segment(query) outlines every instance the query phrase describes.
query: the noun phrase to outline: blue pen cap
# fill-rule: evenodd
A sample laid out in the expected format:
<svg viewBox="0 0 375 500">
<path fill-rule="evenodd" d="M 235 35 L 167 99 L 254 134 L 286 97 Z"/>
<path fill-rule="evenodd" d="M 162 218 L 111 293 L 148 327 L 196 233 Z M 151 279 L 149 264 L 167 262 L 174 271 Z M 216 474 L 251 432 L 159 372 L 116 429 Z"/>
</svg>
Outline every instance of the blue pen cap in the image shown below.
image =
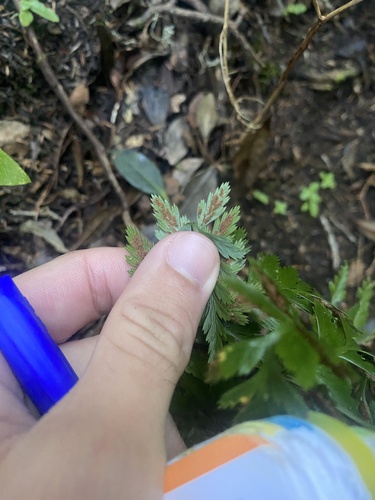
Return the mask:
<svg viewBox="0 0 375 500">
<path fill-rule="evenodd" d="M 23 389 L 41 413 L 45 413 L 71 389 L 77 381 L 78 377 L 40 319 L 35 313 L 32 307 L 27 300 L 21 293 L 11 278 L 7 275 L 0 278 L 0 350 L 5 358 Z"/>
</svg>

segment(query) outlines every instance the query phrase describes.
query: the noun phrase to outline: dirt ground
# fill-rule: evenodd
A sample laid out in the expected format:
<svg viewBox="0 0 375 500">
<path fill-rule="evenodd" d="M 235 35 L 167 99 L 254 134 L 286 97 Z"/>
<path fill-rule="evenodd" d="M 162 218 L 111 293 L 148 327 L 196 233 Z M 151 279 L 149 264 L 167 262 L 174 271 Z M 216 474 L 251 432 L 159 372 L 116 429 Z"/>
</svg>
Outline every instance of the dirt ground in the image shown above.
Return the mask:
<svg viewBox="0 0 375 500">
<path fill-rule="evenodd" d="M 223 2 L 190 0 L 170 2 L 144 1 L 65 0 L 58 3 L 59 24 L 53 24 L 36 18 L 32 26 L 57 80 L 66 92 L 76 114 L 101 142 L 110 161 L 114 150 L 135 149 L 146 156 L 161 172 L 168 196 L 188 213 L 223 179 L 231 180 L 235 202 L 242 206 L 243 225 L 247 228 L 254 256 L 259 252 L 278 254 L 283 263 L 296 266 L 304 278 L 323 293 L 339 264 L 350 262 L 350 281 L 353 291 L 365 276 L 375 276 L 375 12 L 368 0 L 363 1 L 320 29 L 292 73 L 284 90 L 273 109 L 266 151 L 255 159 L 257 163 L 251 184 L 233 175 L 232 165 L 244 127 L 238 120 L 226 93 L 218 53 Z M 105 245 L 124 246 L 124 225 L 121 202 L 96 154 L 92 143 L 77 125 L 41 71 L 27 34 L 20 28 L 12 1 L 6 0 L 0 10 L 0 146 L 19 161 L 33 181 L 25 187 L 0 188 L 0 273 L 16 274 L 73 249 Z M 229 36 L 228 60 L 232 91 L 250 121 L 262 107 L 291 56 L 317 18 L 309 1 L 307 12 L 297 16 L 283 13 L 283 1 L 231 1 L 233 27 L 242 38 Z M 151 236 L 153 229 L 149 198 L 115 172 L 130 209 L 132 220 Z M 336 187 L 318 191 L 322 199 L 316 218 L 301 210 L 300 189 L 318 180 L 320 171 L 333 173 Z M 285 214 L 274 214 L 274 201 L 286 202 Z M 254 190 L 268 195 L 268 205 L 254 197 Z M 333 8 L 342 3 L 331 1 Z"/>
</svg>

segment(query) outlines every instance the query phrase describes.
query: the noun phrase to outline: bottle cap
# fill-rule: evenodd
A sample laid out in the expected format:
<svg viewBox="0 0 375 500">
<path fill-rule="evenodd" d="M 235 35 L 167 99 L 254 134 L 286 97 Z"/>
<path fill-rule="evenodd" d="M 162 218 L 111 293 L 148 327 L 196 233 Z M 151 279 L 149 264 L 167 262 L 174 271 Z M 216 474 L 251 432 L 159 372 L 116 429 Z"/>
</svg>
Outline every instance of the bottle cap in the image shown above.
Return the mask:
<svg viewBox="0 0 375 500">
<path fill-rule="evenodd" d="M 52 338 L 26 298 L 22 295 L 9 275 L 0 277 L 0 350 L 23 389 L 37 408 L 42 414 L 46 412 L 66 394 L 74 385 L 78 379 L 76 374 L 58 346 Z"/>
</svg>

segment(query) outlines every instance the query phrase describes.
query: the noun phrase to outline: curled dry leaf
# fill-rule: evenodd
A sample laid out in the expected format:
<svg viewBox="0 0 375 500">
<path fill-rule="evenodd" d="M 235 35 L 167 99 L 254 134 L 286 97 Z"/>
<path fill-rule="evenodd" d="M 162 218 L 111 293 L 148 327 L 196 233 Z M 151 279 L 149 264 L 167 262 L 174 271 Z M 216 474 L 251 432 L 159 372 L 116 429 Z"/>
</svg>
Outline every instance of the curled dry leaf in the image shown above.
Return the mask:
<svg viewBox="0 0 375 500">
<path fill-rule="evenodd" d="M 49 244 L 59 253 L 63 254 L 69 252 L 69 251 L 65 246 L 63 242 L 57 233 L 52 227 L 52 224 L 50 220 L 28 220 L 20 225 L 20 233 L 30 233 L 37 237 L 42 238 L 45 242 Z"/>
<path fill-rule="evenodd" d="M 165 136 L 165 157 L 170 165 L 173 166 L 175 165 L 185 157 L 188 152 L 188 149 L 185 142 L 185 136 L 188 132 L 188 125 L 186 119 L 183 117 L 179 117 L 172 121 L 169 126 Z"/>
<path fill-rule="evenodd" d="M 205 93 L 199 93 L 191 100 L 189 107 L 189 122 L 193 128 L 197 128 L 205 144 L 207 143 L 212 131 L 218 123 L 219 117 L 216 108 L 216 102 L 213 93 L 203 94 Z"/>
<path fill-rule="evenodd" d="M 203 158 L 186 158 L 177 164 L 174 170 L 173 169 L 172 177 L 177 180 L 181 188 L 184 189 L 187 184 L 196 171 L 202 166 L 203 162 Z"/>
</svg>

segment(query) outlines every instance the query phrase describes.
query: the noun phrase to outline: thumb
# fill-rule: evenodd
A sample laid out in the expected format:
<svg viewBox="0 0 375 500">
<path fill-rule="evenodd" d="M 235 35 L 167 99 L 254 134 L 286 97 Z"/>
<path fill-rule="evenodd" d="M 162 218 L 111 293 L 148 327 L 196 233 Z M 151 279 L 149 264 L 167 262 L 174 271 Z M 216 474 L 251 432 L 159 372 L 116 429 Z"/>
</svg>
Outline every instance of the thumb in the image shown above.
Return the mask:
<svg viewBox="0 0 375 500">
<path fill-rule="evenodd" d="M 98 399 L 105 398 L 106 404 L 102 408 L 116 408 L 116 419 L 122 427 L 129 414 L 129 407 L 134 409 L 138 420 L 152 420 L 149 424 L 157 422 L 163 427 L 174 389 L 189 359 L 197 328 L 206 303 L 215 285 L 219 269 L 219 255 L 213 243 L 202 235 L 190 232 L 181 232 L 166 237 L 151 250 L 139 267 L 109 316 L 104 327 L 85 378 L 88 385 L 94 388 Z"/>
</svg>

